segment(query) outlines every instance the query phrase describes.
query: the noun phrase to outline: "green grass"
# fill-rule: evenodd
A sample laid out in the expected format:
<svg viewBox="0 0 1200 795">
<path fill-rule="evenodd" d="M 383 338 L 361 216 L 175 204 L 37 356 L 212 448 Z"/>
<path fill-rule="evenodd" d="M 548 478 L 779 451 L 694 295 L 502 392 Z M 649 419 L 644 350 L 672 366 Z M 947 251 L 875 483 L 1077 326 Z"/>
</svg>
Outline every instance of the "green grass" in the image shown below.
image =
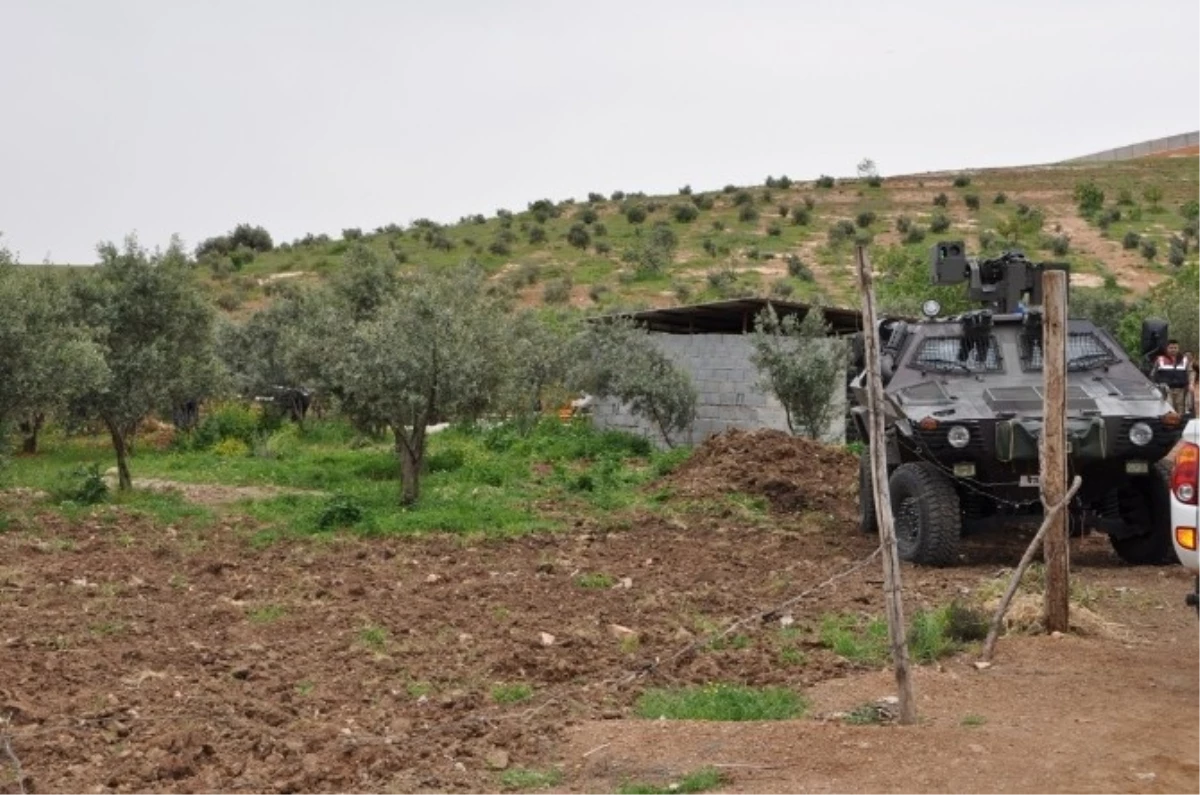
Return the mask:
<svg viewBox="0 0 1200 795">
<path fill-rule="evenodd" d="M 385 648 L 388 638 L 388 633 L 386 629 L 382 627 L 369 625 L 361 630 L 358 635 L 358 639 L 362 644 L 371 649 L 378 652 Z"/>
<path fill-rule="evenodd" d="M 269 604 L 250 610 L 247 615 L 250 621 L 256 623 L 271 623 L 286 615 L 286 609 L 279 605 Z"/>
<path fill-rule="evenodd" d="M 562 772 L 554 768 L 542 770 L 517 767 L 509 769 L 501 773 L 499 778 L 501 786 L 504 790 L 529 791 L 548 789 L 560 783 L 562 779 Z"/>
<path fill-rule="evenodd" d="M 886 622 L 880 618 L 865 619 L 861 617 L 846 615 L 832 615 L 823 617 L 819 633 L 819 643 L 850 662 L 874 666 L 883 665 L 888 660 L 889 654 L 888 628 Z"/>
<path fill-rule="evenodd" d="M 493 701 L 499 704 L 505 704 L 516 703 L 528 700 L 533 694 L 533 690 L 532 686 L 522 683 L 517 683 L 513 684 L 500 684 L 494 685 L 491 689 L 490 694 Z"/>
<path fill-rule="evenodd" d="M 719 787 L 724 781 L 723 775 L 713 767 L 705 767 L 687 774 L 678 780 L 665 785 L 659 785 L 637 782 L 627 782 L 618 787 L 616 792 L 622 795 L 670 795 L 677 793 L 684 795 L 691 793 L 703 793 Z"/>
<path fill-rule="evenodd" d="M 155 478 L 187 483 L 278 487 L 300 491 L 210 508 L 189 503 L 176 494 L 138 491 L 113 495 L 109 503 L 157 518 L 161 523 L 206 526 L 223 512 L 247 514 L 261 524 L 251 543 L 260 547 L 290 535 L 346 531 L 367 535 L 445 532 L 503 537 L 561 528 L 574 517 L 651 504 L 653 498 L 640 487 L 680 465 L 690 450 L 655 451 L 647 440 L 628 434 L 598 431 L 585 422 L 566 424 L 549 419 L 524 435 L 506 425 L 492 429 L 454 428 L 431 437 L 417 506 L 400 506 L 399 467 L 389 439 L 360 438 L 343 420 L 310 421 L 303 432 L 291 425 L 262 436 L 249 455 L 221 456 L 209 449 L 171 449 L 163 452 L 140 446 L 130 463 L 134 478 Z M 110 465 L 111 449 L 98 437 L 66 437 L 60 432 L 47 433 L 41 455 L 17 458 L 6 474 L 10 484 L 45 489 L 84 464 Z M 64 502 L 56 509 L 77 519 L 98 509 Z"/>
<path fill-rule="evenodd" d="M 960 722 L 963 727 L 974 728 L 980 727 L 986 724 L 987 720 L 985 717 L 975 714 L 966 714 Z"/>
<path fill-rule="evenodd" d="M 806 708 L 806 702 L 792 690 L 777 687 L 757 688 L 718 683 L 704 686 L 676 689 L 653 689 L 646 692 L 636 701 L 635 710 L 640 717 L 655 719 L 662 717 L 678 720 L 736 721 L 789 719 L 801 716 Z"/>
<path fill-rule="evenodd" d="M 916 610 L 908 622 L 907 642 L 910 658 L 919 663 L 927 663 L 958 652 L 968 642 L 982 640 L 986 633 L 986 619 L 980 613 L 955 602 L 930 610 Z M 887 664 L 890 658 L 890 643 L 886 621 L 878 617 L 868 618 L 850 615 L 829 615 L 822 619 L 819 635 L 819 643 L 849 661 L 863 665 L 880 666 Z"/>
<path fill-rule="evenodd" d="M 605 589 L 613 587 L 616 583 L 616 579 L 609 575 L 602 573 L 587 573 L 579 576 L 575 578 L 575 582 L 579 587 L 587 589 Z"/>
</svg>

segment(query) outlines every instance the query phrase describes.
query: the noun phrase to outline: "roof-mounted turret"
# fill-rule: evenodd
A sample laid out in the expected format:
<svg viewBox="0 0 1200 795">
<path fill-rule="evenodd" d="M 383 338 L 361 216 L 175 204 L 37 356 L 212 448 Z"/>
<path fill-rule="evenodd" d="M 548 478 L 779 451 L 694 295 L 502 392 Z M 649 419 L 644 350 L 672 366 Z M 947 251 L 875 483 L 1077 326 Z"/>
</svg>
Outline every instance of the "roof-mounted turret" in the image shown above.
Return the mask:
<svg viewBox="0 0 1200 795">
<path fill-rule="evenodd" d="M 1070 271 L 1067 263 L 1035 263 L 1028 260 L 1021 250 L 1009 250 L 992 259 L 978 259 L 967 257 L 963 241 L 943 241 L 934 245 L 931 254 L 931 278 L 934 285 L 950 285 L 968 282 L 968 298 L 983 304 L 997 314 L 1013 314 L 1022 307 L 1028 308 L 1042 305 L 1042 273 L 1047 270 Z"/>
</svg>

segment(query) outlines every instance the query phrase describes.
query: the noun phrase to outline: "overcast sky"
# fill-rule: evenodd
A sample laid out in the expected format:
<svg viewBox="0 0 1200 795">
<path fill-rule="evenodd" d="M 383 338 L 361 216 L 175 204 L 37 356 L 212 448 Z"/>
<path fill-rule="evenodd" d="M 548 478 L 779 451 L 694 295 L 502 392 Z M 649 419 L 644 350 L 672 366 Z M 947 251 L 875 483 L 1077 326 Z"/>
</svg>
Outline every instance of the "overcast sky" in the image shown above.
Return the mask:
<svg viewBox="0 0 1200 795">
<path fill-rule="evenodd" d="M 234 1 L 0 0 L 0 240 L 27 261 L 93 262 L 96 243 L 135 232 L 152 247 L 179 232 L 189 246 L 244 221 L 264 225 L 279 240 L 426 217 L 450 222 L 466 214 L 522 207 L 534 198 L 584 198 L 589 191 L 671 192 L 687 182 L 697 189 L 761 182 L 767 175 L 852 175 L 859 159 L 873 157 L 884 175 L 929 170 L 1048 162 L 1200 127 L 1200 4 L 1193 0 L 1049 0 L 868 2 L 864 0 L 691 0 L 579 2 L 316 0 Z"/>
</svg>

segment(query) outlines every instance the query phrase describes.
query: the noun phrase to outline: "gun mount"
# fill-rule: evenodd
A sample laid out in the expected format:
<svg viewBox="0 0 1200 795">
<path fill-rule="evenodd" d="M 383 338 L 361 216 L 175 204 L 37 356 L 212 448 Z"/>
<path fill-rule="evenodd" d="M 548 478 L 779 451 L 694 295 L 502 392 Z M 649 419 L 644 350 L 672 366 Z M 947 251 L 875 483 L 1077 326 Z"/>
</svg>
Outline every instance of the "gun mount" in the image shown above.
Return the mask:
<svg viewBox="0 0 1200 795">
<path fill-rule="evenodd" d="M 982 303 L 997 314 L 1012 314 L 1022 308 L 1042 305 L 1042 273 L 1048 270 L 1070 271 L 1067 263 L 1034 263 L 1027 259 L 1021 250 L 1009 250 L 992 259 L 978 259 L 966 257 L 963 241 L 938 242 L 931 251 L 931 271 L 932 283 L 938 285 L 968 284 L 968 295 L 971 300 Z"/>
</svg>

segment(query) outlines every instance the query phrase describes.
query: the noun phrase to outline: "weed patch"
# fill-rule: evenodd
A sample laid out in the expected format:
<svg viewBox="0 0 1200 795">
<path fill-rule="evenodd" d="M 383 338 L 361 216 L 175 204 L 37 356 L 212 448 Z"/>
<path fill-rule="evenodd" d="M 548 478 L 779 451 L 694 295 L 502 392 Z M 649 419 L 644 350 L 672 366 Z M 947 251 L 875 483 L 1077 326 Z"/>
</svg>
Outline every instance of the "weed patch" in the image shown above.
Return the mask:
<svg viewBox="0 0 1200 795">
<path fill-rule="evenodd" d="M 806 702 L 793 691 L 778 687 L 756 688 L 719 683 L 698 687 L 675 689 L 653 689 L 646 692 L 636 701 L 635 710 L 640 717 L 655 719 L 662 717 L 678 720 L 738 721 L 761 720 L 782 720 L 801 716 L 806 708 Z"/>
<path fill-rule="evenodd" d="M 499 704 L 517 703 L 527 700 L 533 696 L 533 689 L 530 685 L 522 683 L 516 683 L 514 684 L 498 684 L 493 686 L 490 693 L 492 700 Z"/>
<path fill-rule="evenodd" d="M 500 776 L 501 787 L 506 790 L 529 791 L 547 789 L 556 785 L 562 780 L 562 772 L 556 769 L 541 770 L 522 768 L 513 768 L 503 772 Z"/>
<path fill-rule="evenodd" d="M 622 795 L 672 795 L 678 793 L 685 794 L 703 793 L 719 787 L 725 781 L 723 776 L 716 768 L 706 767 L 688 774 L 678 780 L 665 785 L 659 785 L 636 782 L 622 784 L 616 791 Z"/>
</svg>

